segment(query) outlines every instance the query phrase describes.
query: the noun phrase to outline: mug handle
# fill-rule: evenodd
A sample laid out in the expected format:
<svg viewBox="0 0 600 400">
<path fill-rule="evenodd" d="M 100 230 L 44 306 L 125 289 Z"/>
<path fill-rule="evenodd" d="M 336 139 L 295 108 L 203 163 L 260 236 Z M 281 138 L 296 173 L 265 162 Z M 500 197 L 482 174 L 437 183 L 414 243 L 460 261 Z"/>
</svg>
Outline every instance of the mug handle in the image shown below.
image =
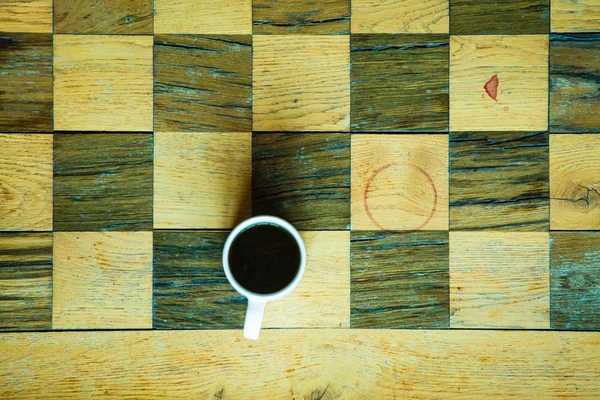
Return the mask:
<svg viewBox="0 0 600 400">
<path fill-rule="evenodd" d="M 244 337 L 251 340 L 257 340 L 259 337 L 266 302 L 252 299 L 248 299 L 248 305 L 244 327 Z"/>
</svg>

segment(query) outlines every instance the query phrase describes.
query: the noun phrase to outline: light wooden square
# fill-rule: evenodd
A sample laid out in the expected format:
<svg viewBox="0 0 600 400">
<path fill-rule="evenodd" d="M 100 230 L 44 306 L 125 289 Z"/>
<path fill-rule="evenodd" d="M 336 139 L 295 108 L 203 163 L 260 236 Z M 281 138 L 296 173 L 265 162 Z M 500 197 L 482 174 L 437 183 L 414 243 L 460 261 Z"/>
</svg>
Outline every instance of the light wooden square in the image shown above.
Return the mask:
<svg viewBox="0 0 600 400">
<path fill-rule="evenodd" d="M 348 231 L 328 232 L 302 232 L 301 234 L 307 249 L 307 260 L 306 267 L 302 280 L 294 292 L 280 301 L 268 303 L 264 315 L 263 327 L 277 328 L 349 328 L 350 320 L 350 235 Z"/>
<path fill-rule="evenodd" d="M 251 133 L 155 133 L 154 174 L 154 228 L 231 228 L 251 215 L 252 141 Z"/>
<path fill-rule="evenodd" d="M 550 139 L 550 228 L 556 230 L 600 230 L 600 136 L 596 134 L 551 134 Z"/>
<path fill-rule="evenodd" d="M 352 33 L 449 33 L 449 0 L 352 0 L 352 20 L 351 29 Z"/>
<path fill-rule="evenodd" d="M 532 35 L 498 36 L 488 35 L 484 36 L 451 36 L 450 44 L 450 130 L 468 130 L 511 131 L 518 130 L 531 131 L 548 130 L 548 52 L 549 40 L 548 35 Z M 483 88 L 496 75 L 498 80 L 496 101 Z"/>
<path fill-rule="evenodd" d="M 349 36 L 255 36 L 253 38 L 254 55 L 253 64 L 253 129 L 261 131 L 348 131 L 350 120 L 350 61 Z"/>
<path fill-rule="evenodd" d="M 450 232 L 450 326 L 454 328 L 533 328 L 546 329 L 550 327 L 549 304 L 549 233 L 454 232 Z"/>
<path fill-rule="evenodd" d="M 58 329 L 152 328 L 152 232 L 117 232 L 113 233 L 85 232 L 54 232 L 53 304 L 52 327 Z"/>
<path fill-rule="evenodd" d="M 153 36 L 130 36 L 54 35 L 54 125 L 56 130 L 135 131 L 152 131 L 153 93 Z"/>
<path fill-rule="evenodd" d="M 247 0 L 155 0 L 154 33 L 200 34 L 252 34 L 252 0 Z"/>
<path fill-rule="evenodd" d="M 2 0 L 0 3 L 0 31 L 5 32 L 44 33 L 52 33 L 53 4 L 52 0 L 30 0 L 26 1 L 20 0 Z"/>
<path fill-rule="evenodd" d="M 351 220 L 352 230 L 448 230 L 448 199 L 448 136 L 443 134 L 435 135 L 416 134 L 406 135 L 360 135 L 356 134 L 352 136 Z"/>
<path fill-rule="evenodd" d="M 53 202 L 52 192 L 53 182 L 53 152 L 52 147 L 54 138 L 49 134 L 0 134 L 0 230 L 51 231 Z"/>
<path fill-rule="evenodd" d="M 551 0 L 551 32 L 596 32 L 600 30 L 600 1 L 596 0 Z"/>
</svg>

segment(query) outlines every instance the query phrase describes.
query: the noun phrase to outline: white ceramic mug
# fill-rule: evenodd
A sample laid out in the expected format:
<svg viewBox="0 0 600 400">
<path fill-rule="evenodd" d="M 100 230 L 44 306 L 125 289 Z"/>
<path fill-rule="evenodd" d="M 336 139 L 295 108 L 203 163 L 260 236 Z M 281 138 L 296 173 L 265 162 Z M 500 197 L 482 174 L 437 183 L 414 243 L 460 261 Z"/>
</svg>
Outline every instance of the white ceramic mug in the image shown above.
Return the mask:
<svg viewBox="0 0 600 400">
<path fill-rule="evenodd" d="M 244 337 L 254 340 L 258 339 L 260 332 L 265 306 L 267 302 L 278 300 L 284 297 L 293 291 L 300 281 L 304 272 L 306 260 L 306 249 L 303 241 L 299 233 L 291 224 L 280 218 L 272 216 L 256 216 L 245 221 L 234 228 L 225 242 L 222 259 L 225 273 L 230 283 L 237 292 L 248 299 L 248 305 L 244 327 Z M 230 269 L 229 260 L 229 253 L 233 242 L 242 232 L 257 225 L 273 225 L 285 230 L 295 239 L 299 249 L 300 255 L 300 264 L 296 275 L 290 283 L 284 288 L 276 292 L 268 294 L 261 294 L 252 292 L 245 288 L 236 281 Z"/>
</svg>

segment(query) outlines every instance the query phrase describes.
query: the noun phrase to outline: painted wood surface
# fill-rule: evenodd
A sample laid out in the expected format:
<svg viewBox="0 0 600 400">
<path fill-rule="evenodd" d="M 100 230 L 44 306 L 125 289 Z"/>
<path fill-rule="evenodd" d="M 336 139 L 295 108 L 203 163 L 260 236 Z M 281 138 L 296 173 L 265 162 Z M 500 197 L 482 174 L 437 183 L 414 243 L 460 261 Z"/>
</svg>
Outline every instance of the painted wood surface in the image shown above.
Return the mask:
<svg viewBox="0 0 600 400">
<path fill-rule="evenodd" d="M 54 23 L 55 33 L 84 34 L 153 34 L 153 0 L 137 0 L 124 2 L 119 0 L 104 0 L 100 2 L 93 0 L 54 0 Z"/>
<path fill-rule="evenodd" d="M 54 231 L 129 231 L 151 230 L 153 214 L 153 137 L 149 134 L 56 134 L 54 138 Z"/>
<path fill-rule="evenodd" d="M 7 132 L 29 132 L 33 131 L 46 132 L 52 130 L 53 85 L 52 64 L 52 48 L 53 38 L 51 34 L 14 33 L 8 34 L 2 33 L 0 37 L 0 75 L 1 79 L 0 100 L 2 107 L 0 113 L 0 131 Z"/>
<path fill-rule="evenodd" d="M 419 35 L 356 34 L 352 36 L 351 56 L 352 60 L 352 109 L 351 122 L 353 131 L 416 131 L 437 132 L 448 131 L 448 35 Z"/>
<path fill-rule="evenodd" d="M 191 35 L 156 35 L 154 47 L 154 130 L 161 132 L 183 131 L 192 132 L 247 132 L 251 131 L 252 93 L 251 67 L 252 63 L 252 37 L 248 35 L 203 36 Z"/>
<path fill-rule="evenodd" d="M 597 61 L 600 56 L 600 34 L 572 34 L 568 35 L 551 35 L 550 42 L 550 131 L 558 133 L 577 133 L 600 132 L 600 99 L 598 95 L 600 88 L 600 68 Z"/>
<path fill-rule="evenodd" d="M 52 312 L 52 233 L 48 232 L 38 233 L 0 233 L 0 331 L 47 330 L 51 328 Z"/>
<path fill-rule="evenodd" d="M 448 232 L 416 232 L 410 233 L 353 231 L 351 238 L 351 275 L 352 279 L 351 300 L 351 327 L 356 328 L 444 328 L 449 327 L 448 265 Z"/>
<path fill-rule="evenodd" d="M 53 136 L 48 134 L 0 134 L 0 204 L 0 230 L 8 230 L 51 231 L 53 227 L 52 212 L 53 197 L 52 158 Z"/>
<path fill-rule="evenodd" d="M 152 105 L 153 65 L 152 53 L 153 41 L 152 36 L 95 35 L 57 35 L 54 39 L 54 129 L 59 130 L 86 131 L 152 131 L 153 110 Z"/>
<path fill-rule="evenodd" d="M 321 134 L 281 133 L 255 133 L 253 137 L 252 210 L 254 215 L 268 214 L 278 216 L 290 222 L 302 230 L 338 230 L 348 229 L 350 222 L 350 138 L 348 134 L 336 133 Z"/>
<path fill-rule="evenodd" d="M 259 342 L 243 340 L 241 331 L 135 332 L 13 333 L 0 335 L 0 393 L 2 397 L 63 399 L 96 396 L 127 398 L 154 398 L 159 397 L 236 399 L 249 397 L 302 399 L 401 398 L 561 397 L 587 398 L 600 396 L 600 333 L 550 332 L 399 330 L 265 330 Z"/>
<path fill-rule="evenodd" d="M 450 229 L 454 231 L 475 230 L 544 231 L 549 230 L 549 139 L 547 133 L 511 132 L 451 132 L 450 137 Z"/>
<path fill-rule="evenodd" d="M 54 232 L 53 294 L 52 329 L 136 329 L 152 327 L 152 232 Z"/>
</svg>

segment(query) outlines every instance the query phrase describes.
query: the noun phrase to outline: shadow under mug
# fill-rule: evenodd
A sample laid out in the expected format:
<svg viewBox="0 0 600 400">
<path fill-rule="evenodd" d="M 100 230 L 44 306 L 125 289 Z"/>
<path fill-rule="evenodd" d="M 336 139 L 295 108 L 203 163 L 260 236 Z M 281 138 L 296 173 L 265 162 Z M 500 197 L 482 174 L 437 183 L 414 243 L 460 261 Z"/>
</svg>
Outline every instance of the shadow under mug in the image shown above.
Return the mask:
<svg viewBox="0 0 600 400">
<path fill-rule="evenodd" d="M 222 260 L 225 273 L 229 282 L 237 292 L 248 299 L 248 305 L 244 327 L 244 337 L 253 340 L 258 340 L 262 323 L 265 306 L 267 302 L 278 300 L 291 293 L 296 287 L 300 281 L 304 272 L 306 261 L 306 249 L 303 241 L 297 230 L 288 222 L 280 218 L 272 216 L 256 216 L 241 223 L 232 230 L 225 243 L 224 247 Z M 237 237 L 243 232 L 257 225 L 270 225 L 278 227 L 288 232 L 295 240 L 300 253 L 300 263 L 297 273 L 293 279 L 287 286 L 280 290 L 273 293 L 265 294 L 261 294 L 250 291 L 241 285 L 234 277 L 231 271 L 229 263 L 229 256 L 232 244 Z"/>
</svg>

